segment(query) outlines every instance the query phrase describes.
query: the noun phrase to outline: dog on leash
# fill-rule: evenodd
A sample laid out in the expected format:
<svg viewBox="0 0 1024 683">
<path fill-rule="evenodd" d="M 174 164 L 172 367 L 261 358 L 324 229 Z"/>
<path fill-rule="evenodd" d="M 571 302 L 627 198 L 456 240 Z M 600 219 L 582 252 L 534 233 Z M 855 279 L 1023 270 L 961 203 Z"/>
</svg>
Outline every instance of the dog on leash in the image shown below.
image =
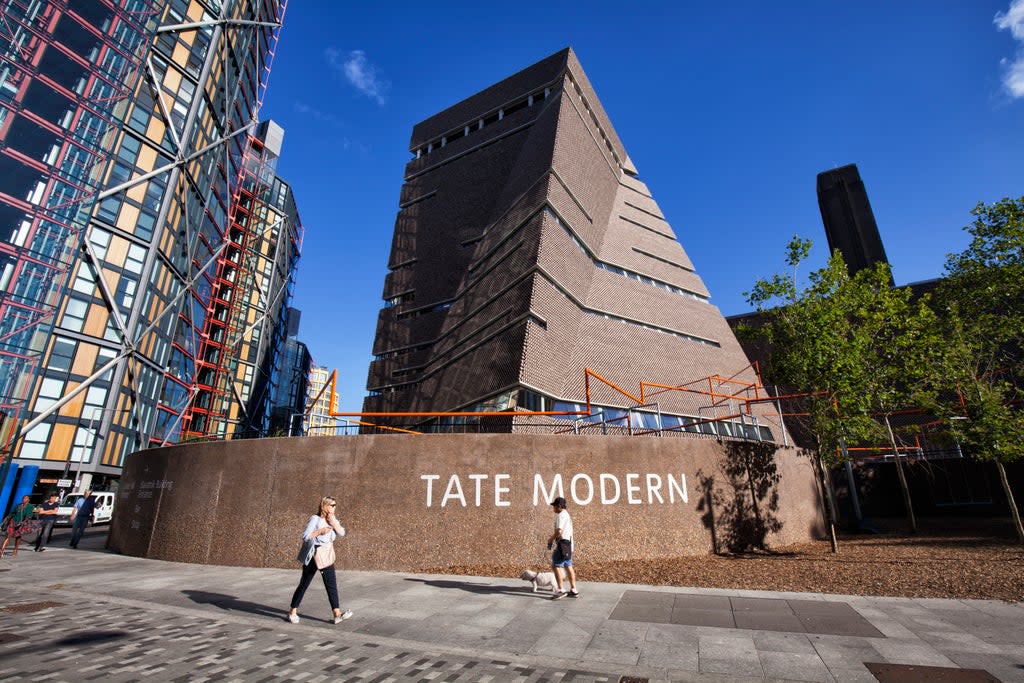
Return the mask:
<svg viewBox="0 0 1024 683">
<path fill-rule="evenodd" d="M 537 572 L 529 570 L 524 570 L 519 577 L 523 580 L 532 583 L 532 591 L 537 592 L 539 588 L 554 591 L 557 586 L 553 572 Z"/>
</svg>

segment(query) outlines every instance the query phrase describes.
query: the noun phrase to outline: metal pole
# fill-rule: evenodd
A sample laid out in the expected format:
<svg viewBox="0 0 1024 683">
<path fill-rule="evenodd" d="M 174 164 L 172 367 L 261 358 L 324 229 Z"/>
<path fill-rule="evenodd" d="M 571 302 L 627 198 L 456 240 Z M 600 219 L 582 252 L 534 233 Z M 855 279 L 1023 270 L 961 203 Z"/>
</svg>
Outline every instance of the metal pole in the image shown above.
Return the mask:
<svg viewBox="0 0 1024 683">
<path fill-rule="evenodd" d="M 92 416 L 89 421 L 89 431 L 91 435 L 91 439 L 88 450 L 90 452 L 94 448 L 96 440 L 96 431 L 94 425 L 97 415 L 100 408 L 94 407 L 92 412 Z M 87 449 L 83 448 L 76 469 L 76 475 L 73 489 L 77 489 L 81 492 L 81 469 Z"/>
<path fill-rule="evenodd" d="M 844 440 L 840 439 L 840 445 L 847 477 L 851 501 L 853 508 L 855 517 L 858 523 L 862 522 L 862 514 L 859 502 L 859 498 L 851 462 L 849 458 L 847 448 Z"/>
</svg>

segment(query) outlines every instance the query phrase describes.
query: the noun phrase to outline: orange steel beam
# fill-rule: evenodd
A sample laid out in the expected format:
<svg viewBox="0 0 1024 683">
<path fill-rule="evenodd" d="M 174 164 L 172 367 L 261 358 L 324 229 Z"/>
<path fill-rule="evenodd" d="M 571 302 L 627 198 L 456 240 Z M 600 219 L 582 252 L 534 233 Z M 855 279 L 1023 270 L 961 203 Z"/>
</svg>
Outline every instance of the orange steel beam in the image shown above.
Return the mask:
<svg viewBox="0 0 1024 683">
<path fill-rule="evenodd" d="M 328 415 L 335 417 L 519 417 L 546 416 L 593 416 L 591 399 L 591 377 L 599 381 L 639 405 L 646 405 L 648 397 L 670 391 L 692 393 L 711 397 L 713 407 L 727 400 L 743 401 L 744 407 L 741 412 L 722 417 L 709 418 L 692 422 L 688 426 L 721 421 L 744 416 L 744 408 L 747 415 L 751 414 L 750 404 L 826 393 L 822 392 L 794 394 L 785 396 L 761 398 L 759 368 L 754 364 L 750 364 L 759 380 L 753 383 L 725 377 L 716 374 L 679 385 L 668 385 L 640 381 L 640 397 L 635 396 L 588 367 L 584 369 L 586 411 L 425 411 L 403 412 L 337 412 L 336 370 L 331 372 L 327 382 L 310 405 L 314 405 L 326 389 L 330 388 L 330 397 Z M 741 393 L 753 390 L 755 398 L 750 398 L 740 393 L 727 393 L 720 390 L 726 384 L 739 385 Z M 707 389 L 693 389 L 691 385 L 707 382 Z M 663 390 L 647 393 L 646 387 L 653 387 Z M 367 426 L 384 427 L 381 425 L 367 424 Z M 627 425 L 631 422 L 627 413 Z"/>
<path fill-rule="evenodd" d="M 336 381 L 336 370 L 334 370 L 327 380 L 330 387 L 330 397 L 328 415 L 334 417 L 494 417 L 562 416 L 575 415 L 591 415 L 589 398 L 586 411 L 459 411 L 431 412 L 427 411 L 419 412 L 339 412 L 335 410 L 337 404 Z"/>
<path fill-rule="evenodd" d="M 442 412 L 352 412 L 348 413 L 340 412 L 330 412 L 329 416 L 344 417 L 457 417 L 461 416 L 472 417 L 511 417 L 546 416 L 590 415 L 585 411 L 510 411 L 464 411 Z"/>
<path fill-rule="evenodd" d="M 348 422 L 362 426 L 368 426 L 389 431 L 393 431 L 398 432 L 416 435 L 421 435 L 423 433 L 401 428 L 387 426 L 358 420 L 350 420 Z"/>
<path fill-rule="evenodd" d="M 642 386 L 641 389 L 641 398 L 636 397 L 600 375 L 589 368 L 585 368 L 585 381 L 587 390 L 586 394 L 588 410 L 589 412 L 590 406 L 589 377 L 593 377 L 632 400 L 640 406 L 646 402 L 642 397 Z"/>
<path fill-rule="evenodd" d="M 653 396 L 670 391 L 678 391 L 686 393 L 692 393 L 709 396 L 713 399 L 715 399 L 714 403 L 730 399 L 748 403 L 757 400 L 745 397 L 739 394 L 731 394 L 714 391 L 713 387 L 710 391 L 686 388 L 686 385 L 673 386 L 646 382 L 641 382 L 641 396 L 644 401 Z M 645 387 L 657 387 L 663 390 L 652 393 L 645 393 Z M 749 413 L 749 405 L 747 409 Z"/>
</svg>

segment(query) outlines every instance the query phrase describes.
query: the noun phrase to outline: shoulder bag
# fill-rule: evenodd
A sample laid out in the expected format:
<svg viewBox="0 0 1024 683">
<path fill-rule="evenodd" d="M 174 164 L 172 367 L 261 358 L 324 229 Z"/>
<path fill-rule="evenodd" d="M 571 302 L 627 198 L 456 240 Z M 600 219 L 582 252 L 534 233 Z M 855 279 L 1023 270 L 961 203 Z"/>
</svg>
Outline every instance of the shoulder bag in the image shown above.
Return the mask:
<svg viewBox="0 0 1024 683">
<path fill-rule="evenodd" d="M 336 558 L 333 542 L 317 546 L 314 555 L 314 560 L 318 569 L 324 569 L 334 565 Z"/>
</svg>

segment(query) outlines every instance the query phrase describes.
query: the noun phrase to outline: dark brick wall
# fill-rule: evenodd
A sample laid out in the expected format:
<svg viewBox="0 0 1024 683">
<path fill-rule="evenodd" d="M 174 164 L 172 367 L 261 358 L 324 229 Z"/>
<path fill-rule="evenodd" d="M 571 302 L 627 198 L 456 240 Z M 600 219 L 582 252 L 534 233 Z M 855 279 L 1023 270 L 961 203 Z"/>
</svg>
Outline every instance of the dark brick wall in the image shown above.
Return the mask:
<svg viewBox="0 0 1024 683">
<path fill-rule="evenodd" d="M 676 385 L 718 374 L 729 378 L 749 364 L 726 323 L 715 306 L 637 279 L 636 273 L 707 297 L 706 288 L 645 184 L 624 170 L 631 167 L 624 148 L 574 54 L 564 50 L 418 124 L 413 130 L 414 147 L 542 87 L 552 87 L 549 97 L 408 163 L 396 227 L 390 264 L 414 263 L 387 275 L 385 298 L 413 291 L 414 299 L 381 311 L 374 350 L 378 354 L 429 342 L 431 348 L 372 363 L 368 377 L 371 390 L 409 381 L 409 385 L 366 401 L 365 410 L 406 411 L 446 411 L 464 408 L 518 384 L 563 400 L 584 401 L 584 368 L 591 368 L 635 394 L 641 380 Z M 711 401 L 677 391 L 658 397 L 664 410 L 696 414 Z M 594 399 L 622 407 L 631 404 L 625 396 L 599 387 Z M 454 300 L 448 309 L 408 318 L 409 313 L 445 300 Z M 594 259 L 634 273 L 627 276 L 596 267 Z M 688 335 L 713 342 L 710 346 L 684 337 Z M 717 414 L 737 411 L 725 404 Z M 741 379 L 755 380 L 749 369 Z M 631 325 L 603 314 L 634 321 Z"/>
<path fill-rule="evenodd" d="M 393 435 L 264 439 L 191 444 L 137 452 L 126 459 L 108 544 L 113 551 L 162 560 L 237 566 L 295 567 L 302 529 L 324 494 L 338 498 L 338 515 L 348 533 L 336 543 L 339 568 L 420 571 L 473 563 L 542 566 L 553 517 L 546 495 L 556 476 L 561 476 L 577 538 L 577 562 L 584 577 L 588 561 L 705 554 L 752 533 L 771 547 L 806 541 L 821 534 L 811 463 L 790 450 L 743 451 L 754 444 L 689 437 L 547 436 L 493 434 L 489 435 Z M 616 478 L 620 488 L 619 501 L 603 503 L 599 489 L 586 504 L 586 476 L 599 488 L 601 474 Z M 749 477 L 765 485 L 756 520 L 747 497 Z M 453 475 L 458 475 L 463 500 L 454 495 L 440 505 Z M 686 501 L 667 488 L 670 474 L 678 485 L 685 475 Z M 495 505 L 494 479 L 501 473 L 507 491 Z M 425 475 L 435 475 L 431 505 L 427 506 Z M 479 506 L 472 474 L 483 474 Z M 539 475 L 545 487 L 535 502 L 535 476 Z M 605 500 L 611 501 L 614 488 L 608 479 Z M 641 487 L 628 494 L 628 483 Z M 574 498 L 570 483 L 578 478 Z"/>
</svg>

